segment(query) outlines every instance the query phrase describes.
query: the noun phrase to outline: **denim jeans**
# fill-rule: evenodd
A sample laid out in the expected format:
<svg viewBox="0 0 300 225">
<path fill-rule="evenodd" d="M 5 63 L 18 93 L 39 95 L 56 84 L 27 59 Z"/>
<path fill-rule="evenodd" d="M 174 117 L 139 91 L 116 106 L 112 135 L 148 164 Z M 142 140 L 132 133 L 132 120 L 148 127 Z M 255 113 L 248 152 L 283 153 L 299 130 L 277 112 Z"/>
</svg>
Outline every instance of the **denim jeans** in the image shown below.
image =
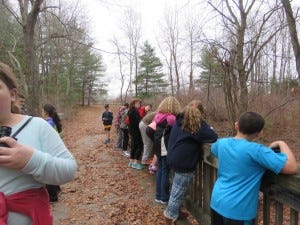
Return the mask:
<svg viewBox="0 0 300 225">
<path fill-rule="evenodd" d="M 174 175 L 172 186 L 171 193 L 167 208 L 166 209 L 166 214 L 172 218 L 177 219 L 179 215 L 180 208 L 184 199 L 186 193 L 190 183 L 193 177 L 193 172 L 187 173 L 179 173 L 175 172 Z"/>
<path fill-rule="evenodd" d="M 158 165 L 158 169 L 156 173 L 156 199 L 159 200 L 166 202 L 168 202 L 169 198 L 169 168 L 167 164 L 167 156 L 157 156 Z"/>
</svg>

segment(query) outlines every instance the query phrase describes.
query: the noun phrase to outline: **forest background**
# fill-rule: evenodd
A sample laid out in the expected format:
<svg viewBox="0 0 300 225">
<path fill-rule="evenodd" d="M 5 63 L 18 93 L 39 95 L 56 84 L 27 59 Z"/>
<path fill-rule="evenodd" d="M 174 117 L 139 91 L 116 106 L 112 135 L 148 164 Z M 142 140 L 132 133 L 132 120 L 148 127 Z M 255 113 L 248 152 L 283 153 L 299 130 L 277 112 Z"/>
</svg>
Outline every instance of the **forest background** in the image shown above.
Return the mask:
<svg viewBox="0 0 300 225">
<path fill-rule="evenodd" d="M 109 49 L 99 46 L 92 37 L 93 30 L 89 22 L 90 18 L 81 1 L 47 0 L 0 0 L 0 60 L 10 65 L 18 76 L 20 86 L 19 90 L 26 98 L 28 110 L 31 114 L 39 115 L 42 105 L 47 102 L 54 104 L 59 110 L 67 115 L 75 105 L 88 105 L 107 102 L 121 104 L 136 96 L 157 106 L 162 98 L 168 95 L 176 96 L 184 106 L 190 99 L 200 99 L 205 105 L 208 118 L 226 127 L 224 136 L 232 134 L 234 122 L 239 114 L 247 110 L 257 111 L 263 115 L 267 122 L 267 135 L 281 137 L 290 142 L 299 150 L 300 140 L 300 58 L 299 31 L 299 6 L 296 1 L 282 0 L 212 0 L 208 1 L 200 0 L 181 1 L 182 5 L 161 5 L 163 13 L 156 30 L 155 41 L 148 39 L 145 33 L 141 14 L 134 7 L 126 6 L 122 0 L 107 1 L 97 0 L 98 6 L 105 8 L 118 7 L 120 12 L 119 32 L 111 37 Z M 108 54 L 113 64 L 105 64 L 105 58 Z M 115 74 L 106 73 L 114 66 Z"/>
</svg>

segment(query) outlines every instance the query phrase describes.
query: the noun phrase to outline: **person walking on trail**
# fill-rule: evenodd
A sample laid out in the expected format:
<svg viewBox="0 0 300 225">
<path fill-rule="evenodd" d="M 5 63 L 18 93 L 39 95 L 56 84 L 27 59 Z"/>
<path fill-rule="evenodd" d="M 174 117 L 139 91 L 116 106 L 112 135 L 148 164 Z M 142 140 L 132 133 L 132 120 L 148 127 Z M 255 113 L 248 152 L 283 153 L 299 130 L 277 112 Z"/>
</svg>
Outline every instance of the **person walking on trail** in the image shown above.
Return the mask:
<svg viewBox="0 0 300 225">
<path fill-rule="evenodd" d="M 43 116 L 48 123 L 60 134 L 62 131 L 62 126 L 61 121 L 58 115 L 54 106 L 50 104 L 45 104 L 43 108 Z M 59 185 L 46 185 L 46 188 L 48 192 L 50 198 L 50 202 L 57 202 L 58 200 L 58 194 L 60 193 L 61 189 Z"/>
<path fill-rule="evenodd" d="M 115 149 L 117 150 L 119 149 L 120 151 L 123 147 L 123 141 L 124 135 L 122 130 L 121 129 L 122 115 L 123 117 L 124 112 L 128 109 L 129 105 L 130 104 L 126 103 L 120 107 L 118 111 L 118 115 L 117 116 L 114 124 L 116 131 L 117 136 L 116 140 Z"/>
<path fill-rule="evenodd" d="M 153 157 L 153 142 L 150 137 L 146 134 L 146 130 L 147 126 L 151 123 L 155 116 L 156 112 L 148 112 L 140 122 L 139 124 L 139 128 L 142 136 L 143 144 L 143 145 L 142 164 L 144 165 L 149 164 L 149 159 L 152 155 Z"/>
<path fill-rule="evenodd" d="M 141 118 L 139 113 L 139 109 L 141 106 L 141 100 L 139 99 L 132 99 L 129 106 L 129 110 L 127 114 L 128 115 L 129 125 L 129 132 L 131 140 L 131 142 L 130 161 L 128 165 L 133 168 L 136 169 L 140 170 L 144 168 L 144 166 L 140 163 L 140 159 L 142 154 L 143 148 L 143 143 L 140 130 L 139 129 L 139 124 L 141 120 Z"/>
<path fill-rule="evenodd" d="M 77 169 L 77 165 L 75 160 L 64 144 L 58 133 L 42 118 L 19 114 L 15 106 L 15 102 L 17 97 L 17 81 L 15 76 L 11 69 L 7 65 L 0 63 L 0 144 L 0 200 L 1 208 L 0 223 L 11 225 L 27 225 L 31 224 L 40 225 L 53 225 L 53 219 L 51 213 L 48 194 L 44 184 L 60 185 L 73 180 Z"/>
<path fill-rule="evenodd" d="M 211 225 L 254 225 L 257 214 L 259 189 L 263 174 L 268 170 L 270 170 L 277 174 L 281 173 L 288 174 L 297 174 L 297 166 L 295 158 L 289 146 L 283 141 L 276 141 L 272 143 L 267 147 L 254 141 L 257 137 L 261 136 L 264 125 L 264 120 L 262 116 L 254 112 L 245 112 L 239 118 L 235 125 L 237 132 L 235 137 L 224 138 L 220 139 L 212 145 L 211 150 L 212 154 L 218 158 L 218 175 L 213 189 L 210 206 L 212 210 L 211 221 Z M 280 153 L 277 153 L 270 148 L 280 148 Z"/>
<path fill-rule="evenodd" d="M 167 160 L 170 167 L 174 172 L 173 180 L 170 197 L 167 208 L 164 212 L 164 216 L 174 222 L 180 217 L 180 209 L 192 178 L 197 165 L 200 160 L 202 151 L 202 147 L 204 143 L 211 143 L 217 141 L 218 136 L 214 131 L 203 119 L 203 111 L 198 110 L 203 107 L 199 100 L 198 106 L 189 105 L 184 108 L 183 112 L 177 116 L 176 122 L 173 126 L 170 135 L 168 145 L 168 151 Z"/>
<path fill-rule="evenodd" d="M 154 139 L 153 148 L 154 152 L 157 157 L 158 167 L 156 174 L 156 195 L 155 202 L 163 204 L 167 204 L 169 199 L 169 168 L 167 164 L 167 160 L 168 138 L 171 129 L 176 120 L 176 116 L 180 113 L 181 109 L 180 103 L 178 101 L 175 97 L 166 97 L 160 104 L 157 110 L 157 113 L 154 118 L 154 122 L 156 123 L 156 129 L 154 133 Z"/>
<path fill-rule="evenodd" d="M 105 107 L 105 111 L 103 113 L 101 118 L 103 123 L 104 129 L 106 135 L 106 139 L 104 140 L 104 144 L 106 144 L 110 143 L 110 131 L 112 126 L 113 116 L 113 111 L 112 113 L 109 109 L 109 104 L 105 104 L 104 109 Z"/>
</svg>

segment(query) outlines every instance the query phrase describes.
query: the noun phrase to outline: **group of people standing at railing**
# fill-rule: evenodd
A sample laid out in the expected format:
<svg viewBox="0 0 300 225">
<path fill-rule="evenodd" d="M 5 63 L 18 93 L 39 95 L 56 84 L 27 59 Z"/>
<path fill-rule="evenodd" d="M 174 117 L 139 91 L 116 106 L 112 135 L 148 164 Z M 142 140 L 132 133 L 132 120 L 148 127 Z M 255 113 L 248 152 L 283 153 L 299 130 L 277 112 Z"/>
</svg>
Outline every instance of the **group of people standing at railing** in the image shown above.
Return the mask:
<svg viewBox="0 0 300 225">
<path fill-rule="evenodd" d="M 202 155 L 202 147 L 204 143 L 213 143 L 211 149 L 212 154 L 218 158 L 218 177 L 213 189 L 211 200 L 211 225 L 254 225 L 257 212 L 259 187 L 263 175 L 266 170 L 270 170 L 276 173 L 295 174 L 297 170 L 296 160 L 289 146 L 284 141 L 275 141 L 267 147 L 254 141 L 261 135 L 265 123 L 263 117 L 255 112 L 246 112 L 240 115 L 235 125 L 237 133 L 234 137 L 223 138 L 219 139 L 213 128 L 204 121 L 204 108 L 200 101 L 194 100 L 182 109 L 180 104 L 175 97 L 166 97 L 159 105 L 156 111 L 151 111 L 152 105 L 141 106 L 141 99 L 132 99 L 130 104 L 125 104 L 119 109 L 115 125 L 117 132 L 116 150 L 123 150 L 124 155 L 130 157 L 128 166 L 135 169 L 141 170 L 150 162 L 149 158 L 154 156 L 149 168 L 152 173 L 156 171 L 156 185 L 155 202 L 167 205 L 163 213 L 166 218 L 170 219 L 174 224 L 176 220 L 187 216 L 181 210 L 181 206 L 197 165 Z M 109 110 L 109 106 L 105 105 L 106 110 L 101 117 L 106 131 L 109 133 L 113 119 L 113 114 Z M 171 189 L 169 185 L 170 169 L 174 174 Z M 108 133 L 105 143 L 111 141 Z M 127 151 L 130 138 L 130 152 Z M 280 152 L 275 152 L 273 148 L 278 148 Z"/>
</svg>

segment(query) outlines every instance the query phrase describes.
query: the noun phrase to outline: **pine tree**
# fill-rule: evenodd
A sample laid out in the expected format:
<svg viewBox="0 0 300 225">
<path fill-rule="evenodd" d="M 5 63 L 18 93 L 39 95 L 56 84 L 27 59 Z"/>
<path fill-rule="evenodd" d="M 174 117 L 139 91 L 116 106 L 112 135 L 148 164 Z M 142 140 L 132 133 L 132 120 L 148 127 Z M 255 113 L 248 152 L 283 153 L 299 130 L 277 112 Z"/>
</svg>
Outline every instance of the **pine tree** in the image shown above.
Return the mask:
<svg viewBox="0 0 300 225">
<path fill-rule="evenodd" d="M 150 97 L 156 94 L 157 94 L 165 92 L 166 88 L 168 85 L 164 78 L 165 75 L 161 72 L 162 68 L 162 64 L 159 58 L 155 55 L 154 48 L 152 48 L 148 42 L 147 40 L 144 44 L 143 49 L 143 53 L 139 58 L 141 62 L 140 64 L 140 68 L 139 73 L 136 80 L 134 81 L 137 85 L 138 89 L 138 95 L 143 98 L 144 97 Z"/>
</svg>

